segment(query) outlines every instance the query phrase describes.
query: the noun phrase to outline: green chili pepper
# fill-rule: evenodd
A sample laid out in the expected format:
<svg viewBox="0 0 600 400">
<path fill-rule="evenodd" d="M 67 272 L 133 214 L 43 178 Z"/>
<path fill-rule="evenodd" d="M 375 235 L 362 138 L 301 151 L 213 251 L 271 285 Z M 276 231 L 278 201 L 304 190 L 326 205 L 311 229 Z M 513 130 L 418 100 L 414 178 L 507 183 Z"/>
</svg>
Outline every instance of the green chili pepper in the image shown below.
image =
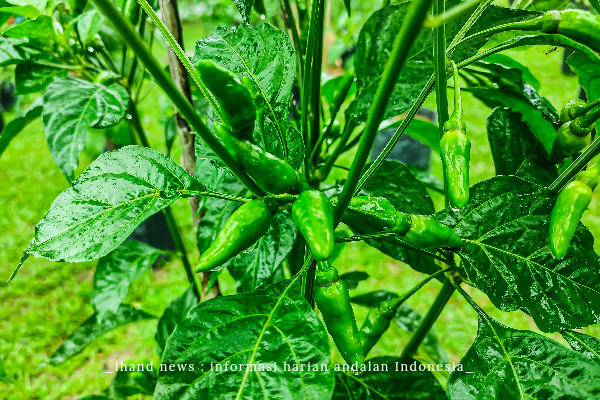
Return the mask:
<svg viewBox="0 0 600 400">
<path fill-rule="evenodd" d="M 563 108 L 560 113 L 560 122 L 564 124 L 564 123 L 572 120 L 582 115 L 585 111 L 587 104 L 584 100 L 580 99 L 573 99 L 568 102 Z"/>
<path fill-rule="evenodd" d="M 568 121 L 559 128 L 552 150 L 552 161 L 559 162 L 570 157 L 580 151 L 587 147 L 590 141 L 591 126 L 590 128 L 585 136 L 580 136 L 586 131 L 580 124 L 575 122 L 576 120 Z"/>
<path fill-rule="evenodd" d="M 450 228 L 439 223 L 429 216 L 421 215 L 410 215 L 411 224 L 410 228 L 403 238 L 405 242 L 414 246 L 422 248 L 432 248 L 447 247 L 452 248 L 461 246 L 462 242 L 459 236 Z"/>
<path fill-rule="evenodd" d="M 296 201 L 292 204 L 292 217 L 294 222 L 304 237 L 312 252 L 315 259 L 319 261 L 324 261 L 330 258 L 333 253 L 335 244 L 333 214 L 333 207 L 327 197 L 317 190 L 308 190 L 302 192 Z"/>
<path fill-rule="evenodd" d="M 83 12 L 87 5 L 87 0 L 68 0 L 69 7 L 70 11 L 70 14 L 75 17 L 79 15 Z"/>
<path fill-rule="evenodd" d="M 214 269 L 248 248 L 264 235 L 269 228 L 272 215 L 268 205 L 260 200 L 252 200 L 245 203 L 232 214 L 224 224 L 216 238 L 205 252 L 201 256 L 196 272 L 200 272 Z"/>
<path fill-rule="evenodd" d="M 290 192 L 296 185 L 300 183 L 299 176 L 293 168 L 289 164 L 252 143 L 238 138 L 223 124 L 216 122 L 214 124 L 214 131 L 220 138 L 233 158 L 237 160 L 244 170 L 256 183 L 259 187 L 267 192 L 274 194 L 281 194 Z"/>
<path fill-rule="evenodd" d="M 196 68 L 203 82 L 219 105 L 220 115 L 224 123 L 230 127 L 239 137 L 246 139 L 250 139 L 254 130 L 256 115 L 256 109 L 251 94 L 245 86 L 241 84 L 231 72 L 215 64 L 211 61 L 201 61 L 196 64 Z"/>
<path fill-rule="evenodd" d="M 364 359 L 360 336 L 350 302 L 349 292 L 344 282 L 340 280 L 336 268 L 324 263 L 319 263 L 315 281 L 317 286 L 315 294 L 315 303 L 320 311 L 328 331 L 344 360 L 350 365 L 357 363 L 359 368 L 363 365 Z"/>
<path fill-rule="evenodd" d="M 396 224 L 396 210 L 388 200 L 384 198 L 368 196 L 358 196 L 352 198 L 348 207 L 348 213 L 345 213 L 342 221 L 348 225 L 353 226 L 361 226 L 370 230 L 380 230 L 383 228 L 393 228 Z"/>
<path fill-rule="evenodd" d="M 378 307 L 372 309 L 368 314 L 361 328 L 360 333 L 362 343 L 363 355 L 365 358 L 374 345 L 378 342 L 381 337 L 390 327 L 391 321 L 396 313 L 396 309 L 393 308 L 388 301 L 386 301 L 381 303 Z"/>
<path fill-rule="evenodd" d="M 470 141 L 466 134 L 466 126 L 462 114 L 460 89 L 456 65 L 452 62 L 454 74 L 454 109 L 450 118 L 444 125 L 444 133 L 440 141 L 440 154 L 444 168 L 444 173 L 448 187 L 448 194 L 450 203 L 457 208 L 461 208 L 465 206 L 469 198 L 469 181 Z"/>
<path fill-rule="evenodd" d="M 593 189 L 581 180 L 575 180 L 567 185 L 561 192 L 553 209 L 551 214 L 550 231 L 550 245 L 552 253 L 556 259 L 562 259 L 567 251 L 571 240 L 584 212 L 591 202 Z"/>
</svg>

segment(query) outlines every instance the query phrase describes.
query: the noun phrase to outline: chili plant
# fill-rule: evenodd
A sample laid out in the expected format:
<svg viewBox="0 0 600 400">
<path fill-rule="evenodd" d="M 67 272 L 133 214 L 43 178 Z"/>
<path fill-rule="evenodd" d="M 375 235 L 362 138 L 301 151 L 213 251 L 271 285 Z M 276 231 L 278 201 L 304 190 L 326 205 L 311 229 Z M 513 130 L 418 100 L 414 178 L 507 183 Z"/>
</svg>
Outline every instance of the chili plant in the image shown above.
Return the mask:
<svg viewBox="0 0 600 400">
<path fill-rule="evenodd" d="M 0 66 L 13 65 L 19 94 L 40 94 L 23 116 L 6 125 L 0 139 L 0 152 L 30 122 L 41 115 L 49 151 L 72 186 L 59 195 L 35 229 L 35 235 L 10 279 L 18 279 L 18 271 L 30 255 L 64 263 L 99 260 L 94 278 L 93 313 L 47 361 L 56 365 L 80 352 L 88 343 L 115 327 L 157 317 L 123 302 L 130 282 L 145 272 L 164 251 L 127 239 L 138 225 L 155 213 L 164 212 L 177 247 L 177 253 L 191 281 L 190 288 L 164 310 L 155 333 L 161 364 L 157 371 L 120 372 L 101 398 L 121 398 L 139 393 L 159 399 L 221 398 L 326 399 L 415 399 L 600 399 L 600 340 L 576 330 L 600 322 L 600 262 L 591 233 L 580 221 L 598 183 L 600 142 L 591 138 L 592 127 L 600 117 L 600 6 L 593 0 L 595 11 L 563 10 L 565 2 L 516 2 L 512 9 L 493 5 L 492 1 L 414 0 L 393 5 L 388 1 L 365 22 L 357 39 L 354 69 L 321 85 L 326 1 L 279 2 L 277 25 L 250 26 L 251 8 L 265 14 L 263 1 L 234 1 L 245 22 L 235 27 L 219 27 L 196 43 L 193 58 L 185 54 L 176 2 L 167 0 L 156 3 L 127 0 L 115 6 L 110 0 L 37 2 L 4 1 L 0 13 L 25 17 L 25 21 L 1 33 Z M 374 292 L 352 299 L 347 290 L 365 275 L 339 274 L 332 262 L 337 242 L 362 241 L 427 276 L 407 293 Z M 536 79 L 527 69 L 501 52 L 518 47 L 544 45 L 574 50 L 568 61 L 586 92 L 587 101 L 573 100 L 559 112 L 535 91 Z M 477 312 L 480 331 L 457 367 L 430 370 L 446 358 L 440 354 L 427 356 L 417 352 L 455 290 Z M 444 182 L 435 183 L 426 172 L 386 159 L 433 90 L 439 118 L 433 135 L 413 129 L 414 135 L 438 150 L 444 169 Z M 469 186 L 470 138 L 462 113 L 461 89 L 493 108 L 486 122 L 496 176 Z M 406 346 L 395 355 L 368 357 L 372 348 L 406 309 L 404 302 L 434 278 L 444 284 Z M 151 148 L 137 109 L 150 83 L 158 85 L 177 110 L 166 136 L 168 155 Z M 538 333 L 506 327 L 493 319 L 462 289 L 466 285 L 483 292 L 500 311 L 522 311 L 544 332 L 559 332 L 571 348 Z M 116 150 L 105 152 L 76 177 L 78 162 L 88 128 L 106 128 L 120 124 L 134 135 L 109 137 Z M 198 260 L 190 258 L 169 205 L 188 197 L 197 223 Z M 151 51 L 156 27 L 170 45 L 170 76 Z M 368 162 L 377 133 L 396 119 L 394 136 L 373 162 Z M 220 296 L 217 275 L 226 267 L 237 283 L 238 295 Z M 331 172 L 343 154 L 353 159 L 344 180 L 331 180 Z M 182 167 L 169 157 L 176 130 L 183 145 Z M 446 208 L 436 211 L 426 187 L 444 194 Z M 352 302 L 372 307 L 364 323 L 355 319 Z M 332 366 L 330 336 L 346 364 Z M 448 102 L 448 86 L 454 91 L 453 101 Z"/>
</svg>

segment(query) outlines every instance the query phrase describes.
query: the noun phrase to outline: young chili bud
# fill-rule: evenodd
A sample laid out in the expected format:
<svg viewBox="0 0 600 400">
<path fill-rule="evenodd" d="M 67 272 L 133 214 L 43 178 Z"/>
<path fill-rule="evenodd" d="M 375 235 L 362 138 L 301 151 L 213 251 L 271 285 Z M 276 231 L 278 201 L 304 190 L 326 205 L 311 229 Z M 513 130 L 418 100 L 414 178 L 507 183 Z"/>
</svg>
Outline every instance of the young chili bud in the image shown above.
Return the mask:
<svg viewBox="0 0 600 400">
<path fill-rule="evenodd" d="M 422 248 L 459 247 L 462 245 L 461 238 L 450 228 L 439 223 L 429 216 L 421 215 L 410 215 L 411 223 L 410 228 L 404 237 L 404 241 L 414 246 Z"/>
<path fill-rule="evenodd" d="M 244 170 L 256 183 L 259 187 L 267 192 L 274 194 L 278 194 L 289 193 L 298 183 L 299 179 L 299 175 L 289 164 L 250 142 L 238 138 L 223 124 L 216 122 L 214 124 L 214 131 L 221 140 L 233 158 L 237 160 Z"/>
<path fill-rule="evenodd" d="M 248 248 L 264 235 L 269 228 L 272 215 L 268 205 L 264 202 L 260 200 L 252 200 L 245 203 L 232 214 L 224 224 L 216 238 L 202 255 L 195 272 L 200 272 L 214 269 Z"/>
<path fill-rule="evenodd" d="M 315 302 L 323 318 L 326 328 L 337 347 L 343 359 L 350 365 L 357 363 L 359 368 L 364 364 L 364 359 L 360 336 L 350 301 L 349 292 L 344 282 L 340 279 L 335 268 L 324 263 L 319 263 L 315 281 L 317 286 L 315 294 Z"/>
<path fill-rule="evenodd" d="M 590 140 L 590 135 L 589 131 L 586 136 L 579 136 L 575 135 L 571 128 L 574 121 L 568 121 L 559 128 L 552 150 L 552 161 L 559 162 L 586 148 Z M 581 134 L 581 132 L 579 127 L 575 127 L 573 130 Z"/>
<path fill-rule="evenodd" d="M 389 302 L 386 301 L 381 303 L 378 307 L 371 309 L 366 318 L 361 328 L 360 333 L 362 343 L 363 355 L 365 358 L 374 345 L 378 342 L 381 337 L 390 327 L 391 321 L 396 313 L 396 310 L 391 307 Z"/>
<path fill-rule="evenodd" d="M 560 122 L 564 124 L 564 123 L 572 120 L 582 115 L 585 111 L 587 103 L 581 99 L 574 99 L 570 100 L 560 112 Z"/>
<path fill-rule="evenodd" d="M 297 200 L 292 204 L 292 217 L 294 222 L 304 237 L 316 260 L 320 261 L 324 261 L 330 258 L 333 253 L 335 244 L 333 214 L 333 207 L 327 197 L 317 190 L 309 190 L 301 193 Z"/>
<path fill-rule="evenodd" d="M 228 126 L 240 137 L 246 139 L 250 139 L 254 130 L 256 115 L 256 109 L 251 94 L 245 86 L 238 82 L 237 78 L 229 71 L 218 66 L 211 61 L 201 61 L 196 64 L 196 68 L 203 82 L 219 105 L 220 113 L 224 123 Z"/>
<path fill-rule="evenodd" d="M 550 219 L 550 245 L 552 253 L 556 259 L 562 259 L 565 255 L 568 249 L 569 245 L 584 212 L 591 202 L 593 189 L 584 182 L 594 180 L 597 185 L 597 176 L 593 178 L 585 175 L 590 173 L 580 173 L 579 178 L 570 183 L 562 190 L 552 211 Z"/>
</svg>

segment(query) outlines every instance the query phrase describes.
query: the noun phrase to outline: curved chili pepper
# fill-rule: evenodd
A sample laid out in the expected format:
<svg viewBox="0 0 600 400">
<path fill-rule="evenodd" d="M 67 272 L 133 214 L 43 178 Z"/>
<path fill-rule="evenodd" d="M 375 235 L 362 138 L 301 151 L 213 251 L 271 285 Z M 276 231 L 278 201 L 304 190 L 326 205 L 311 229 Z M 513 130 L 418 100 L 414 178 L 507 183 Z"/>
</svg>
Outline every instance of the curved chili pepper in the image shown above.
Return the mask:
<svg viewBox="0 0 600 400">
<path fill-rule="evenodd" d="M 404 241 L 414 246 L 422 248 L 429 248 L 450 247 L 448 248 L 460 247 L 462 244 L 461 238 L 450 228 L 441 224 L 429 216 L 423 215 L 410 215 L 410 228 L 406 233 L 404 237 Z"/>
<path fill-rule="evenodd" d="M 219 105 L 220 115 L 224 123 L 228 126 L 240 137 L 246 139 L 250 139 L 254 129 L 256 117 L 256 108 L 251 94 L 245 86 L 238 82 L 237 78 L 229 71 L 221 67 L 208 60 L 196 63 L 196 68 L 203 82 Z"/>
<path fill-rule="evenodd" d="M 315 302 L 322 315 L 327 330 L 332 338 L 344 360 L 350 365 L 357 363 L 359 368 L 364 364 L 364 358 L 360 336 L 350 301 L 348 288 L 343 281 L 339 279 L 336 268 L 325 263 L 319 263 L 315 281 L 317 286 L 315 294 Z"/>
<path fill-rule="evenodd" d="M 295 186 L 301 182 L 297 173 L 289 164 L 275 156 L 267 152 L 258 146 L 248 141 L 241 140 L 231 133 L 225 125 L 215 121 L 214 126 L 215 132 L 223 142 L 228 151 L 238 162 L 244 170 L 256 183 L 259 187 L 267 192 L 274 194 L 281 194 L 290 192 Z"/>
<path fill-rule="evenodd" d="M 298 198 L 292 205 L 292 217 L 294 222 L 304 237 L 315 259 L 319 261 L 324 261 L 330 258 L 333 253 L 335 244 L 333 213 L 333 207 L 327 197 L 317 190 L 308 190 L 302 192 Z"/>
<path fill-rule="evenodd" d="M 580 99 L 573 99 L 568 102 L 560 111 L 560 122 L 564 124 L 564 123 L 572 120 L 580 116 L 585 112 L 587 104 L 584 100 Z"/>
<path fill-rule="evenodd" d="M 201 257 L 195 272 L 200 272 L 214 269 L 248 248 L 264 235 L 269 228 L 272 215 L 268 205 L 260 200 L 252 200 L 245 203 L 239 208 L 228 218 L 215 239 Z"/>
<path fill-rule="evenodd" d="M 360 330 L 361 341 L 362 341 L 363 356 L 366 357 L 372 348 L 379 340 L 384 333 L 389 329 L 392 320 L 397 310 L 393 308 L 388 301 L 383 302 L 377 307 L 370 310 Z"/>
</svg>

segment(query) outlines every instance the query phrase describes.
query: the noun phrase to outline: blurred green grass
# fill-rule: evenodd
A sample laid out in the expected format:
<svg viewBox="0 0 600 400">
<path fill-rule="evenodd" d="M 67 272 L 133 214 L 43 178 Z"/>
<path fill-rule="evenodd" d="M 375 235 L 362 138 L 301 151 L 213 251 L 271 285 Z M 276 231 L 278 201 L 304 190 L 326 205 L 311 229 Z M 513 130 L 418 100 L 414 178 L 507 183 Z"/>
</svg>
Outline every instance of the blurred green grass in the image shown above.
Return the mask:
<svg viewBox="0 0 600 400">
<path fill-rule="evenodd" d="M 74 264 L 68 263 L 55 263 L 39 258 L 30 258 L 10 285 L 4 282 L 14 268 L 33 235 L 35 224 L 42 218 L 56 196 L 69 186 L 55 164 L 47 148 L 41 123 L 39 119 L 17 137 L 0 159 L 0 210 L 0 303 L 0 353 L 4 356 L 6 371 L 15 384 L 0 384 L 0 399 L 76 399 L 81 396 L 98 393 L 110 384 L 113 375 L 103 373 L 114 368 L 114 362 L 145 359 L 158 361 L 154 339 L 156 321 L 149 321 L 117 329 L 94 342 L 80 354 L 58 366 L 37 367 L 52 354 L 77 326 L 92 314 L 90 302 L 93 274 L 96 262 Z M 422 279 L 423 275 L 361 243 L 348 243 L 335 263 L 341 273 L 356 270 L 368 271 L 370 278 L 352 291 L 352 295 L 383 289 L 402 293 Z M 134 282 L 125 301 L 157 315 L 187 287 L 187 278 L 179 263 L 174 261 Z M 578 95 L 576 77 L 562 75 L 560 68 L 562 52 L 545 53 L 546 47 L 508 53 L 528 66 L 542 84 L 540 92 L 557 108 Z M 455 293 L 434 328 L 451 362 L 458 362 L 471 344 L 477 329 L 476 313 Z M 466 93 L 463 106 L 472 144 L 471 179 L 473 183 L 494 176 L 494 170 L 487 139 L 485 120 L 491 110 Z M 164 152 L 164 141 L 159 112 L 168 102 L 156 88 L 139 109 L 152 146 Z M 537 331 L 530 319 L 521 312 L 503 313 L 492 306 L 486 296 L 469 287 L 469 294 L 492 316 L 510 327 Z M 382 354 L 399 354 L 411 335 L 393 326 L 371 352 L 371 356 Z M 193 260 L 198 259 L 188 202 L 183 200 L 175 204 L 174 209 Z M 408 304 L 424 314 L 442 285 L 434 280 L 409 300 Z M 187 50 L 191 51 L 196 40 L 211 31 L 201 24 L 186 23 L 184 29 Z M 599 234 L 600 202 L 597 197 L 584 219 L 597 238 Z M 225 294 L 235 293 L 235 285 L 225 272 L 220 281 Z M 80 160 L 79 173 L 98 155 L 92 150 L 86 150 Z M 441 162 L 433 156 L 431 166 L 433 174 L 441 177 Z M 164 60 L 166 53 L 163 40 L 157 40 L 156 54 Z M 360 326 L 367 310 L 357 306 L 355 312 Z M 585 329 L 589 333 L 600 337 L 600 325 Z M 173 156 L 177 162 L 180 158 L 180 148 L 177 140 Z M 425 106 L 435 109 L 435 101 L 431 95 Z M 334 361 L 341 362 L 339 355 L 334 354 Z M 349 164 L 350 160 L 347 155 L 344 161 Z"/>
</svg>

